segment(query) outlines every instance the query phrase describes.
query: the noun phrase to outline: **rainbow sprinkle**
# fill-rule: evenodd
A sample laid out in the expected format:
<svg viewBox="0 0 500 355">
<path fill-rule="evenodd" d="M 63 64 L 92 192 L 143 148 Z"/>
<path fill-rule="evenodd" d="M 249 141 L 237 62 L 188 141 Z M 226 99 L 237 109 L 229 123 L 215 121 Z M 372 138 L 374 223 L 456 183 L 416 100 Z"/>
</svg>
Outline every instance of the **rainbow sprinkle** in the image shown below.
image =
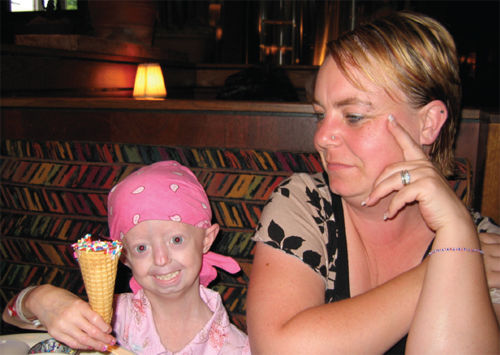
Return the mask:
<svg viewBox="0 0 500 355">
<path fill-rule="evenodd" d="M 122 248 L 122 243 L 119 241 L 100 241 L 102 240 L 92 241 L 91 238 L 91 234 L 86 234 L 83 238 L 78 240 L 77 243 L 72 244 L 72 247 L 75 252 L 74 255 L 75 259 L 78 259 L 76 252 L 77 250 L 89 252 L 96 252 L 103 251 L 107 254 L 112 255 L 114 259 L 114 257 L 120 257 Z"/>
</svg>

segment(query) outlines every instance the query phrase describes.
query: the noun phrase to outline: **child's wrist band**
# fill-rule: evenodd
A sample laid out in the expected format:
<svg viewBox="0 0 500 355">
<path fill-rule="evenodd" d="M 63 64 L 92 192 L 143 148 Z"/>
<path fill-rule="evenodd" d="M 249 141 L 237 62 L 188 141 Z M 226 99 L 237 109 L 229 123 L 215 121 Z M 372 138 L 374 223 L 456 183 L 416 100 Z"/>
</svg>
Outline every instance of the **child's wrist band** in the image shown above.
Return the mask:
<svg viewBox="0 0 500 355">
<path fill-rule="evenodd" d="M 17 295 L 11 306 L 8 307 L 8 312 L 11 317 L 17 317 L 24 322 L 34 324 L 32 325 L 37 326 L 41 325 L 41 322 L 35 317 L 29 319 L 25 317 L 25 316 L 22 311 L 22 302 L 26 294 L 30 291 L 36 287 L 37 286 L 31 286 L 26 288 Z"/>
<path fill-rule="evenodd" d="M 444 248 L 440 249 L 437 249 L 433 250 L 428 254 L 429 256 L 437 252 L 450 251 L 462 251 L 473 252 L 477 252 L 481 254 L 485 254 L 484 253 L 483 251 L 479 249 L 461 248 Z"/>
</svg>

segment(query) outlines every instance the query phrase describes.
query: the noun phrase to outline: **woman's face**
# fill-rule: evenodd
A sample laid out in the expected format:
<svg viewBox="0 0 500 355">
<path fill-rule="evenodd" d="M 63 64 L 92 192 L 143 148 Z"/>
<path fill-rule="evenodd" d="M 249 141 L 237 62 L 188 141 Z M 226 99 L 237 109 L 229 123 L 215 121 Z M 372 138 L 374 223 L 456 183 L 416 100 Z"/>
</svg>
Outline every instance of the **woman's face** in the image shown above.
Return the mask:
<svg viewBox="0 0 500 355">
<path fill-rule="evenodd" d="M 330 187 L 333 192 L 345 198 L 355 197 L 364 198 L 371 192 L 374 182 L 386 166 L 404 160 L 402 150 L 388 129 L 387 124 L 388 117 L 391 113 L 419 145 L 420 122 L 417 118 L 416 111 L 412 109 L 401 100 L 395 101 L 382 89 L 378 88 L 362 77 L 360 81 L 367 90 L 363 91 L 356 88 L 343 76 L 332 57 L 328 56 L 319 71 L 315 89 L 314 107 L 319 116 L 314 141 L 315 146 L 321 157 L 323 166 L 329 177 Z M 393 91 L 400 98 L 404 98 L 402 92 L 394 86 Z"/>
</svg>

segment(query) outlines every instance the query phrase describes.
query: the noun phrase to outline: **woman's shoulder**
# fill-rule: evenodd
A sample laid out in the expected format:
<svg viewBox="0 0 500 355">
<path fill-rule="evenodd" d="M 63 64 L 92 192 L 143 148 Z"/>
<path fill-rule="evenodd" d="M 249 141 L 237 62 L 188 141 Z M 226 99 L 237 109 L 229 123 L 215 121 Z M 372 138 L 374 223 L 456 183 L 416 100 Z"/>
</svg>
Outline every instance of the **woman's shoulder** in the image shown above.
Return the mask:
<svg viewBox="0 0 500 355">
<path fill-rule="evenodd" d="M 324 178 L 322 173 L 311 174 L 303 173 L 295 173 L 281 182 L 274 191 L 270 201 L 278 195 L 288 198 L 292 198 L 300 200 L 308 199 L 306 198 L 312 194 L 320 196 L 325 198 L 330 199 L 330 193 L 329 188 Z"/>
<path fill-rule="evenodd" d="M 318 189 L 326 185 L 323 173 L 307 174 L 309 173 L 294 173 L 289 177 L 284 180 L 280 185 L 287 185 L 291 183 L 294 184 L 301 185 L 299 184 L 310 186 L 316 186 Z"/>
<path fill-rule="evenodd" d="M 296 173 L 281 182 L 281 184 L 276 188 L 266 204 L 261 215 L 259 226 L 264 226 L 277 223 L 290 230 L 293 235 L 299 225 L 305 226 L 306 225 L 316 226 L 320 219 L 322 224 L 326 220 L 335 219 L 332 215 L 332 195 L 322 173 L 312 174 L 300 173 Z"/>
</svg>

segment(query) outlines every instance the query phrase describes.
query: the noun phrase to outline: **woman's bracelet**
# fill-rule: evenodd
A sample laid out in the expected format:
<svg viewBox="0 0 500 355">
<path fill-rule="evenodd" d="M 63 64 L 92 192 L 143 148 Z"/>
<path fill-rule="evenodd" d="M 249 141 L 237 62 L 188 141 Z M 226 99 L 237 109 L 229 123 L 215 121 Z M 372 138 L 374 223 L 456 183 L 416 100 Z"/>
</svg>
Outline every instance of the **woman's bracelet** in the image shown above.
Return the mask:
<svg viewBox="0 0 500 355">
<path fill-rule="evenodd" d="M 485 254 L 484 253 L 483 251 L 479 249 L 461 248 L 444 248 L 440 249 L 437 249 L 433 250 L 428 254 L 429 256 L 437 252 L 448 251 L 464 251 L 473 252 L 477 252 L 481 254 Z"/>
<path fill-rule="evenodd" d="M 29 319 L 25 317 L 22 311 L 22 303 L 23 299 L 27 293 L 37 286 L 31 286 L 26 288 L 17 295 L 12 303 L 8 308 L 8 312 L 11 317 L 16 317 L 16 316 L 24 322 L 33 324 L 35 326 L 40 326 L 41 322 L 35 317 Z"/>
</svg>

